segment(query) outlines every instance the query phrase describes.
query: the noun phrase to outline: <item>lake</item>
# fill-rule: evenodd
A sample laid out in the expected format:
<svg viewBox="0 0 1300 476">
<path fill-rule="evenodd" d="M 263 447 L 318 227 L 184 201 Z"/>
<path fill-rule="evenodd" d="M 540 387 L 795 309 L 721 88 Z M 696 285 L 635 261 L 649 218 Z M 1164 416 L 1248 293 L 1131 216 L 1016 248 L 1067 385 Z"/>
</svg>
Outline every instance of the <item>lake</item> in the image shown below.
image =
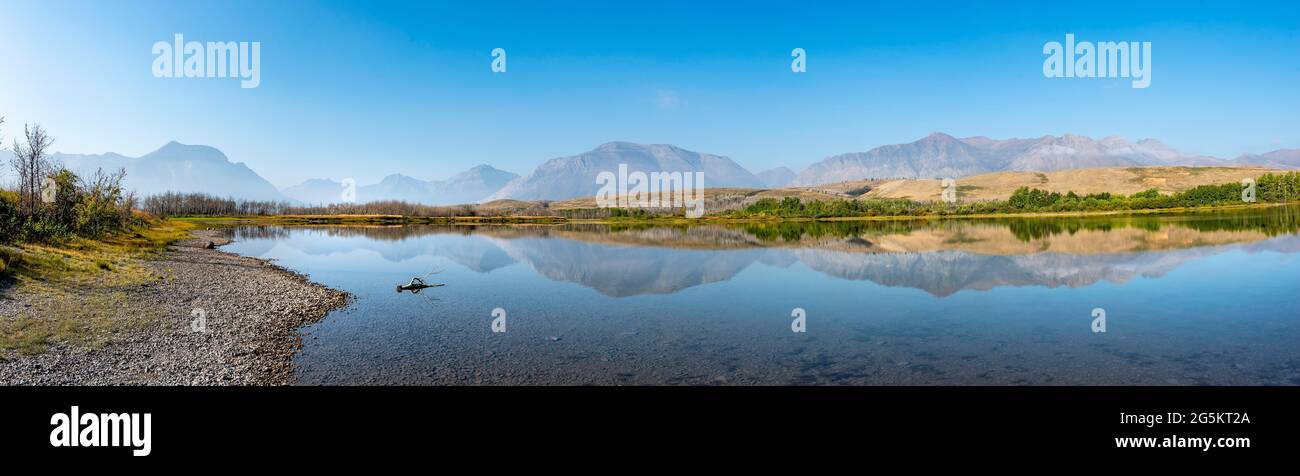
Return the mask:
<svg viewBox="0 0 1300 476">
<path fill-rule="evenodd" d="M 1300 385 L 1300 236 L 1300 207 L 1160 216 L 963 220 L 857 221 L 680 226 L 606 225 L 360 226 L 235 227 L 227 251 L 264 258 L 356 297 L 352 304 L 303 329 L 304 347 L 296 359 L 299 384 L 470 384 L 1083 385 Z M 417 293 L 396 291 L 414 276 L 444 285 Z"/>
</svg>

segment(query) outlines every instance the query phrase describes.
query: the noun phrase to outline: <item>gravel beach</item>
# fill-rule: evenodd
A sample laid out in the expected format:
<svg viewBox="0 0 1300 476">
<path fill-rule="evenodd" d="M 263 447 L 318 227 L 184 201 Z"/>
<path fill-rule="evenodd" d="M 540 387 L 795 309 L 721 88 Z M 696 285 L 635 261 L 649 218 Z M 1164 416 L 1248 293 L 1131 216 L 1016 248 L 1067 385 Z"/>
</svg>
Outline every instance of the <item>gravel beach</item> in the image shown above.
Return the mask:
<svg viewBox="0 0 1300 476">
<path fill-rule="evenodd" d="M 190 236 L 144 264 L 164 278 L 127 290 L 131 302 L 148 303 L 162 309 L 162 322 L 121 333 L 99 348 L 75 348 L 57 343 L 41 354 L 25 355 L 11 351 L 0 354 L 0 385 L 283 385 L 294 383 L 293 355 L 301 347 L 300 327 L 317 321 L 348 302 L 347 293 L 324 287 L 267 261 L 205 248 L 210 241 L 220 246 L 230 242 L 220 230 L 194 230 Z M 0 291 L 0 319 L 11 319 L 23 312 L 31 312 L 27 302 L 36 297 L 24 295 L 22 290 L 11 286 Z M 197 315 L 205 316 L 205 325 L 195 325 Z"/>
</svg>

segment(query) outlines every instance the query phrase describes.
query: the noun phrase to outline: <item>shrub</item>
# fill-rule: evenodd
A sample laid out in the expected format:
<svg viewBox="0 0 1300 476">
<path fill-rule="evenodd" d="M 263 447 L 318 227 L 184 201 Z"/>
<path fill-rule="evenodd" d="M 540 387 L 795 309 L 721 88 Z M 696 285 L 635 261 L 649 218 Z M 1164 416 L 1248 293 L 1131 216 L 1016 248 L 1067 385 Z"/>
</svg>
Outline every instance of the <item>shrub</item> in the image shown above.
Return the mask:
<svg viewBox="0 0 1300 476">
<path fill-rule="evenodd" d="M 12 242 L 17 236 L 21 222 L 15 205 L 16 199 L 16 194 L 9 192 L 0 192 L 0 244 Z"/>
<path fill-rule="evenodd" d="M 17 239 L 28 242 L 43 243 L 47 243 L 63 241 L 70 237 L 70 230 L 65 226 L 42 217 L 23 222 L 17 235 Z"/>
<path fill-rule="evenodd" d="M 1152 188 L 1134 194 L 1130 197 L 1137 199 L 1155 199 L 1161 196 L 1158 189 Z"/>
<path fill-rule="evenodd" d="M 1300 173 L 1294 172 L 1290 172 L 1278 175 L 1270 173 L 1257 178 L 1257 199 L 1264 201 L 1277 202 L 1300 200 Z"/>
</svg>

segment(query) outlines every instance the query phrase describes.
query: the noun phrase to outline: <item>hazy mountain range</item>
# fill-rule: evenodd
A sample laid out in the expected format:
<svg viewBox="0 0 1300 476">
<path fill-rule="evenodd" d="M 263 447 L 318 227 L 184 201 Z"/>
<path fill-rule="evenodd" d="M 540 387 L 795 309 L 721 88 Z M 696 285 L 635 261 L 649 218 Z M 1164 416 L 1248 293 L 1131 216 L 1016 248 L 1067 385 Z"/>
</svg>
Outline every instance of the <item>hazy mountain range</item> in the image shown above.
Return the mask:
<svg viewBox="0 0 1300 476">
<path fill-rule="evenodd" d="M 531 173 L 511 182 L 488 199 L 515 199 L 528 200 L 551 199 L 558 200 L 596 195 L 600 188 L 595 179 L 600 172 L 607 171 L 617 173 L 620 164 L 627 164 L 629 171 L 704 172 L 704 187 L 729 187 L 764 188 L 763 181 L 727 157 L 694 152 L 671 145 L 645 145 L 626 142 L 609 142 L 582 154 L 548 160 Z"/>
<path fill-rule="evenodd" d="M 1237 163 L 1257 165 L 1287 169 L 1296 168 L 1300 168 L 1300 149 L 1284 149 L 1262 154 L 1249 154 L 1240 156 L 1236 160 Z"/>
<path fill-rule="evenodd" d="M 833 156 L 810 166 L 799 174 L 791 184 L 803 186 L 875 178 L 953 178 L 999 171 L 1036 171 L 1045 172 L 1081 168 L 1163 165 L 1229 165 L 1224 161 L 1208 157 L 1186 156 L 1153 139 L 1146 139 L 1133 143 L 1121 137 L 1113 136 L 1098 140 L 1078 135 L 1048 136 L 1032 139 L 995 140 L 984 137 L 956 138 L 946 134 L 934 133 L 920 140 L 906 144 L 881 146 L 867 151 Z"/>
<path fill-rule="evenodd" d="M 81 176 L 92 174 L 99 168 L 109 172 L 122 168 L 126 170 L 125 187 L 141 196 L 155 195 L 168 191 L 193 192 L 252 200 L 286 200 L 285 196 L 273 185 L 241 162 L 233 163 L 220 151 L 209 146 L 181 144 L 173 141 L 152 152 L 137 158 L 128 157 L 115 153 L 89 155 L 51 153 L 51 159 Z M 0 158 L 7 172 L 11 151 L 0 151 Z M 10 179 L 13 174 L 6 174 L 5 178 Z"/>
<path fill-rule="evenodd" d="M 595 176 L 604 171 L 617 173 L 620 164 L 627 164 L 630 171 L 704 172 L 704 187 L 772 188 L 813 185 L 874 178 L 922 178 L 959 177 L 999 171 L 1053 171 L 1078 168 L 1165 165 L 1209 166 L 1254 165 L 1291 169 L 1300 168 L 1300 149 L 1285 149 L 1262 154 L 1248 154 L 1229 160 L 1211 157 L 1185 155 L 1151 138 L 1132 142 L 1117 136 L 1096 139 L 1072 134 L 1025 139 L 958 138 L 937 132 L 912 143 L 880 146 L 867 151 L 836 155 L 814 163 L 797 174 L 784 166 L 754 174 L 728 157 L 687 150 L 673 145 L 609 142 L 581 154 L 547 160 L 523 177 L 482 164 L 445 180 L 424 180 L 395 173 L 376 183 L 357 186 L 357 201 L 397 200 L 434 205 L 481 202 L 499 199 L 560 200 L 595 195 L 599 189 Z M 110 152 L 96 155 L 54 154 L 53 158 L 79 174 L 93 173 L 96 168 L 127 170 L 126 186 L 143 196 L 169 191 L 196 192 L 242 199 L 289 201 L 305 204 L 340 203 L 344 187 L 341 179 L 316 178 L 279 190 L 241 162 L 232 162 L 216 148 L 172 142 L 137 159 Z M 6 174 L 10 152 L 0 151 Z M 12 175 L 0 174 L 0 182 L 12 182 Z"/>
<path fill-rule="evenodd" d="M 488 165 L 479 165 L 446 180 L 436 181 L 426 181 L 399 174 L 389 175 L 376 184 L 358 185 L 356 191 L 356 202 L 361 203 L 380 200 L 396 200 L 433 205 L 475 203 L 498 191 L 509 182 L 520 177 L 516 174 L 500 170 Z M 326 179 L 310 179 L 300 184 L 285 188 L 283 192 L 291 198 L 305 204 L 320 205 L 340 202 L 344 188 L 343 182 Z"/>
</svg>

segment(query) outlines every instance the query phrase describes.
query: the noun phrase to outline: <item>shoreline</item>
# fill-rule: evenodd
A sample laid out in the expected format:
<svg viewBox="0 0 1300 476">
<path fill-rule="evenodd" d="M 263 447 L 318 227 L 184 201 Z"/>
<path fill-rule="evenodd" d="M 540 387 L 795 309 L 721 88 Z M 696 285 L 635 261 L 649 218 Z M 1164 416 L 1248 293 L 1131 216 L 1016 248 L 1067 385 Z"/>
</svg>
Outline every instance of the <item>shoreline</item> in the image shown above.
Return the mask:
<svg viewBox="0 0 1300 476">
<path fill-rule="evenodd" d="M 102 346 L 84 348 L 55 342 L 38 354 L 23 354 L 13 350 L 0 352 L 0 385 L 285 385 L 294 383 L 293 356 L 301 349 L 301 327 L 323 320 L 328 313 L 350 303 L 349 293 L 331 289 L 264 259 L 241 256 L 218 249 L 206 249 L 209 240 L 219 246 L 232 242 L 219 230 L 196 229 L 158 255 L 145 258 L 140 263 L 161 277 L 141 285 L 111 290 L 132 301 L 133 309 L 159 309 L 157 320 L 119 332 Z M 31 301 L 43 298 L 11 286 L 0 291 L 0 319 L 13 318 L 19 313 L 32 312 Z M 86 295 L 74 295 L 78 305 L 94 305 Z M 196 332 L 195 320 L 202 314 L 205 325 Z"/>
<path fill-rule="evenodd" d="M 446 225 L 548 225 L 571 224 L 622 225 L 734 224 L 799 222 L 891 221 L 1041 218 L 1106 217 L 1136 215 L 1171 215 L 1275 208 L 1298 204 L 1294 202 L 1270 202 L 1264 203 L 1187 207 L 1062 212 L 1034 212 L 979 214 L 950 214 L 826 217 L 754 217 L 738 218 L 718 216 L 706 216 L 695 219 L 680 217 L 596 219 L 576 219 L 557 216 L 530 217 L 422 217 L 395 215 L 299 215 L 265 216 L 176 216 L 174 220 L 207 225 L 323 225 L 395 226 L 423 224 Z"/>
</svg>

